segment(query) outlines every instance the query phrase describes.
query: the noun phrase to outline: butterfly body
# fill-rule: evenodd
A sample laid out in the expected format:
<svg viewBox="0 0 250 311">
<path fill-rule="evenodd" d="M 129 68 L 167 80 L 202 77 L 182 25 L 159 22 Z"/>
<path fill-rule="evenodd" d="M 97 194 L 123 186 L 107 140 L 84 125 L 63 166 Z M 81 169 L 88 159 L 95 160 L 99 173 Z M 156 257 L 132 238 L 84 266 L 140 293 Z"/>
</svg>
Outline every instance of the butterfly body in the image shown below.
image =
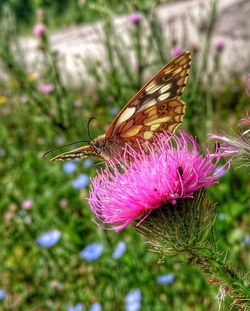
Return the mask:
<svg viewBox="0 0 250 311">
<path fill-rule="evenodd" d="M 138 141 L 143 144 L 147 144 L 153 139 L 155 134 L 165 131 L 173 132 L 179 127 L 182 122 L 186 105 L 180 98 L 185 88 L 191 62 L 191 57 L 190 52 L 184 52 L 162 68 L 125 106 L 118 114 L 106 131 L 104 135 L 99 136 L 88 145 L 66 152 L 55 157 L 51 160 L 71 160 L 84 158 L 88 156 L 96 156 L 106 161 L 111 158 L 121 155 L 125 144 L 130 144 L 134 149 L 138 148 Z"/>
</svg>

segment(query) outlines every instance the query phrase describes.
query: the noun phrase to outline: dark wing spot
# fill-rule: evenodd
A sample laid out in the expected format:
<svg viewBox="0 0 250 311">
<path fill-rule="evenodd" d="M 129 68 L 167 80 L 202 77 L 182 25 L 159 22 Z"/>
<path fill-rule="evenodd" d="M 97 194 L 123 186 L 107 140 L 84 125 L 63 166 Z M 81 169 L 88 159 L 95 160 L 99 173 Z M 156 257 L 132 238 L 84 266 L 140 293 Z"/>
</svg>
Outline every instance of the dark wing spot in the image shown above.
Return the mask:
<svg viewBox="0 0 250 311">
<path fill-rule="evenodd" d="M 168 73 L 168 74 L 162 76 L 162 79 L 163 81 L 167 81 L 172 78 L 172 73 Z"/>
</svg>

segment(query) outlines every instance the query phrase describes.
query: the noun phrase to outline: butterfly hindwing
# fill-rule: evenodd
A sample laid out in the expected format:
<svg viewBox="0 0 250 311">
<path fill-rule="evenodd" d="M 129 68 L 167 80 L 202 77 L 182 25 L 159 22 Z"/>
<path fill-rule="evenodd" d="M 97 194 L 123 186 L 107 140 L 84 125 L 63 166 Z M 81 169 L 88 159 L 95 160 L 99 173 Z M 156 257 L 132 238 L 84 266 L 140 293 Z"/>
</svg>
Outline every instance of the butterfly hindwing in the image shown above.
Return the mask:
<svg viewBox="0 0 250 311">
<path fill-rule="evenodd" d="M 132 141 L 137 139 L 142 140 L 150 140 L 153 136 L 155 132 L 159 132 L 166 130 L 173 132 L 181 124 L 185 110 L 185 103 L 179 99 L 185 88 L 191 62 L 191 56 L 189 52 L 184 52 L 160 70 L 127 104 L 121 111 L 106 131 L 106 139 L 111 138 L 115 140 L 119 140 Z"/>
<path fill-rule="evenodd" d="M 67 152 L 65 152 L 51 159 L 51 161 L 58 161 L 73 160 L 86 158 L 88 156 L 95 155 L 91 146 L 89 145 L 85 146 L 83 146 Z"/>
</svg>

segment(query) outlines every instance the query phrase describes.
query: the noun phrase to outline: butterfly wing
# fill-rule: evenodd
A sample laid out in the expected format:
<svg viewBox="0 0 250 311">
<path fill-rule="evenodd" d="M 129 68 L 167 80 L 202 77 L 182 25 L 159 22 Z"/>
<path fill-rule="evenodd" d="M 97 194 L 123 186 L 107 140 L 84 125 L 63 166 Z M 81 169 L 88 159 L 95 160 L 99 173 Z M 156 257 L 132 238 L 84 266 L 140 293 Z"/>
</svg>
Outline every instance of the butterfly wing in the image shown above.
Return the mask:
<svg viewBox="0 0 250 311">
<path fill-rule="evenodd" d="M 85 146 L 83 146 L 75 149 L 58 155 L 51 159 L 51 161 L 59 161 L 72 160 L 81 159 L 85 158 L 89 156 L 97 156 L 97 155 L 93 150 L 93 148 L 89 145 Z"/>
<path fill-rule="evenodd" d="M 115 141 L 122 141 L 132 143 L 137 140 L 144 141 L 150 141 L 153 137 L 155 133 L 158 133 L 164 130 L 172 132 L 182 123 L 182 120 L 185 113 L 185 103 L 179 99 L 184 90 L 188 76 L 191 63 L 191 54 L 187 51 L 180 55 L 165 66 L 148 82 L 142 88 L 126 105 L 120 112 L 106 131 L 106 139 L 111 139 Z"/>
<path fill-rule="evenodd" d="M 190 52 L 184 52 L 165 66 L 148 82 L 144 86 L 125 106 L 120 112 L 108 128 L 105 135 L 105 140 L 112 140 L 117 143 L 124 142 L 130 143 L 136 147 L 136 140 L 144 141 L 149 141 L 153 138 L 154 134 L 165 130 L 172 132 L 181 124 L 185 111 L 185 103 L 179 99 L 185 88 L 191 62 L 191 57 Z M 94 151 L 91 145 L 87 145 L 61 154 L 51 159 L 51 161 L 59 161 L 81 159 L 90 156 L 97 156 L 105 160 L 107 159 Z"/>
</svg>

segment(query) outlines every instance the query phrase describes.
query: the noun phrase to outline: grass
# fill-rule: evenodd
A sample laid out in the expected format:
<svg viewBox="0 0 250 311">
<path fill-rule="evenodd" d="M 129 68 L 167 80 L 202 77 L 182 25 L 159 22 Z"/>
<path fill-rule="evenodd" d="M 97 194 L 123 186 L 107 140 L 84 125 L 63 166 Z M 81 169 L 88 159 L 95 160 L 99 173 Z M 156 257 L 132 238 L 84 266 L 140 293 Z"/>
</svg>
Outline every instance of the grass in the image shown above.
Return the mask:
<svg viewBox="0 0 250 311">
<path fill-rule="evenodd" d="M 218 310 L 218 303 L 215 298 L 219 288 L 206 282 L 207 277 L 185 262 L 181 256 L 169 257 L 163 262 L 158 262 L 159 256 L 148 251 L 143 239 L 130 227 L 119 233 L 104 230 L 95 224 L 87 201 L 89 186 L 76 190 L 71 183 L 81 174 L 88 174 L 89 178 L 96 175 L 96 166 L 84 167 L 85 161 L 76 162 L 74 172 L 66 174 L 62 163 L 51 163 L 41 156 L 49 149 L 81 139 L 87 139 L 87 124 L 89 117 L 95 116 L 96 120 L 91 123 L 91 136 L 102 134 L 106 125 L 113 120 L 112 107 L 122 108 L 140 87 L 148 70 L 153 73 L 169 60 L 171 46 L 162 48 L 155 34 L 159 26 L 145 9 L 150 26 L 149 36 L 145 46 L 140 44 L 143 33 L 143 25 L 133 25 L 130 35 L 130 43 L 135 52 L 140 69 L 132 67 L 123 42 L 118 39 L 109 19 L 104 17 L 106 36 L 104 43 L 107 67 L 92 63 L 86 64 L 89 73 L 96 82 L 94 87 L 89 88 L 85 80 L 81 89 L 68 89 L 60 82 L 60 73 L 57 69 L 57 56 L 52 53 L 46 37 L 41 38 L 44 53 L 50 61 L 45 63 L 42 77 L 31 79 L 20 54 L 19 63 L 10 45 L 17 42 L 15 23 L 10 11 L 2 22 L 6 23 L 1 34 L 0 56 L 8 76 L 8 81 L 2 82 L 0 89 L 2 100 L 0 120 L 1 153 L 0 170 L 1 174 L 0 189 L 2 194 L 0 204 L 0 243 L 1 247 L 0 262 L 0 287 L 6 291 L 6 298 L 0 302 L 0 310 L 65 310 L 69 305 L 84 304 L 86 311 L 95 302 L 100 302 L 103 310 L 124 310 L 124 299 L 130 290 L 138 288 L 142 291 L 142 311 L 175 310 L 181 311 L 196 310 Z M 206 84 L 209 72 L 200 67 L 196 58 L 201 57 L 206 61 L 208 51 L 201 46 L 198 54 L 193 54 L 193 64 L 188 84 L 183 98 L 187 103 L 187 111 L 183 127 L 205 144 L 211 124 L 206 124 L 209 116 L 214 132 L 235 124 L 249 103 L 244 84 L 232 77 L 217 89 Z M 242 243 L 249 232 L 249 173 L 243 169 L 238 169 L 234 166 L 217 186 L 210 187 L 209 198 L 217 203 L 218 216 L 215 223 L 213 237 L 232 263 L 238 266 L 243 276 L 249 269 L 249 245 Z M 103 243 L 104 253 L 96 260 L 90 262 L 79 257 L 79 252 L 92 242 Z M 61 231 L 61 239 L 52 248 L 45 248 L 37 243 L 36 238 L 52 228 Z M 127 251 L 117 261 L 112 258 L 113 251 L 119 241 L 126 241 Z M 53 92 L 44 95 L 36 90 L 42 81 L 51 82 L 55 88 Z M 174 273 L 174 281 L 164 285 L 157 284 L 157 276 Z M 32 208 L 25 210 L 22 205 L 25 199 L 32 199 Z M 68 205 L 61 208 L 61 199 L 67 199 Z M 229 308 L 232 301 L 226 297 L 225 308 Z M 213 34 L 200 34 L 210 41 Z M 178 43 L 184 49 L 189 49 L 190 45 Z M 231 86 L 237 87 L 237 93 L 230 92 Z M 217 78 L 224 73 L 220 72 L 213 73 Z M 124 9 L 118 7 L 117 12 L 125 13 Z"/>
<path fill-rule="evenodd" d="M 30 33 L 31 27 L 36 20 L 36 11 L 42 8 L 46 11 L 45 18 L 46 22 L 52 30 L 77 24 L 93 22 L 100 19 L 100 8 L 105 8 L 105 11 L 118 15 L 136 11 L 148 6 L 148 2 L 144 0 L 144 1 L 133 0 L 128 2 L 123 2 L 115 0 L 110 1 L 100 0 L 81 0 L 77 1 L 71 0 L 64 0 L 62 1 L 56 0 L 52 3 L 45 0 L 36 1 L 32 0 L 21 1 L 21 0 L 12 1 L 2 0 L 0 3 L 0 12 L 3 12 L 6 4 L 9 6 L 15 15 L 18 25 L 18 33 Z M 154 5 L 164 3 L 167 1 L 155 0 L 153 2 Z"/>
</svg>

